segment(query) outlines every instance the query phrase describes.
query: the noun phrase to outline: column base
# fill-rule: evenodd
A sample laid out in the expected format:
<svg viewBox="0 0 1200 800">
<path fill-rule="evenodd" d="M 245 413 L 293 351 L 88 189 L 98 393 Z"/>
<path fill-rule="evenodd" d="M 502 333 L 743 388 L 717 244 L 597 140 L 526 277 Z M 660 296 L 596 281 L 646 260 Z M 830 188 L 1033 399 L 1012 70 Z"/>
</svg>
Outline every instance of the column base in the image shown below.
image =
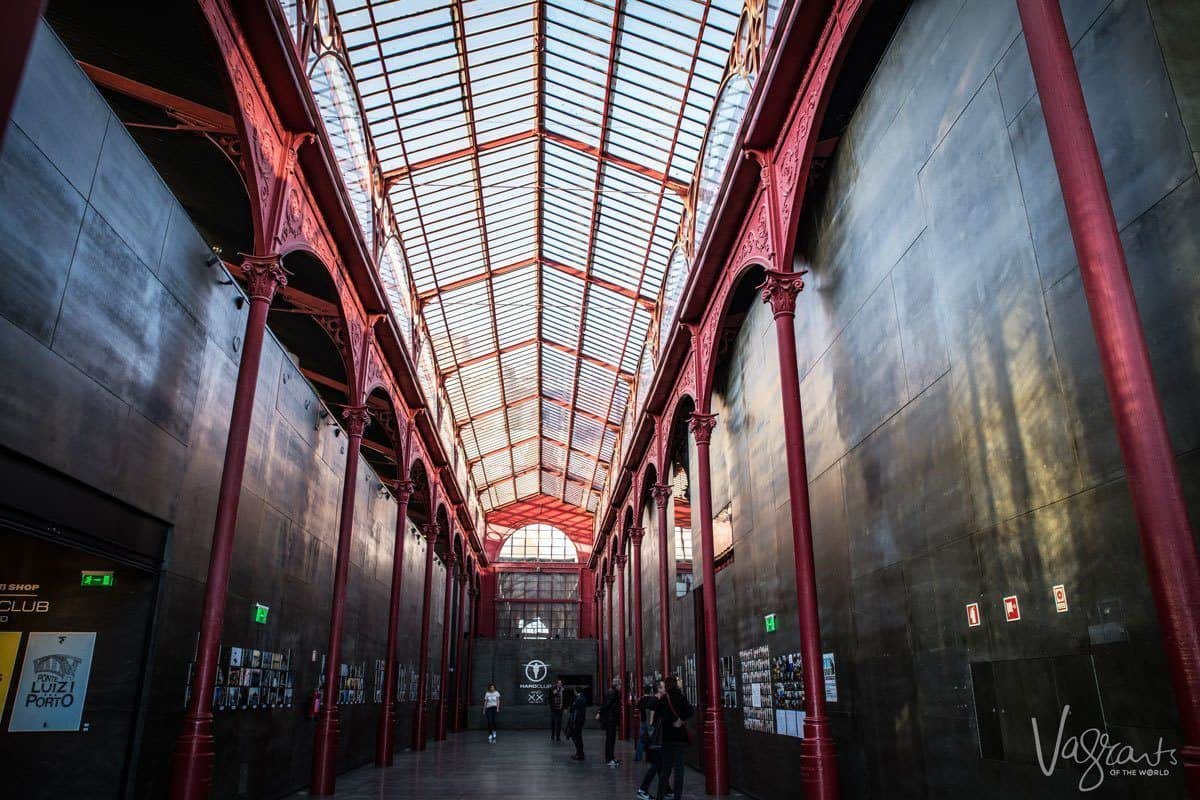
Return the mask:
<svg viewBox="0 0 1200 800">
<path fill-rule="evenodd" d="M 211 793 L 215 754 L 215 742 L 212 733 L 212 715 L 206 711 L 195 715 L 186 715 L 183 730 L 177 740 L 172 757 L 172 766 L 169 793 L 170 800 L 207 800 Z"/>
<path fill-rule="evenodd" d="M 309 794 L 326 796 L 333 795 L 335 790 L 336 758 L 339 727 L 338 712 L 336 706 L 332 708 L 326 706 L 318 713 L 314 747 L 312 772 Z"/>
<path fill-rule="evenodd" d="M 728 773 L 727 752 L 727 732 L 722 708 L 718 706 L 711 706 L 704 709 L 702 751 L 706 791 L 708 795 L 719 796 L 728 795 L 730 791 Z"/>
<path fill-rule="evenodd" d="M 801 774 L 805 789 L 806 800 L 838 800 L 840 793 L 838 769 L 834 742 L 829 734 L 828 723 L 826 719 L 807 717 L 804 723 L 804 738 L 801 744 Z"/>
</svg>

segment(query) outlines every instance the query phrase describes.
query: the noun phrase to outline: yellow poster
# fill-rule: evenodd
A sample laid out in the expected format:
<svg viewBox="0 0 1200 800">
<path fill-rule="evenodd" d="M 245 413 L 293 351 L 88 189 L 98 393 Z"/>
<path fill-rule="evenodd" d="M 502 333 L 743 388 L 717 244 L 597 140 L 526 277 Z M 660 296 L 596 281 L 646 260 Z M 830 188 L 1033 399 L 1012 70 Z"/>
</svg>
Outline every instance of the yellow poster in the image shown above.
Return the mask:
<svg viewBox="0 0 1200 800">
<path fill-rule="evenodd" d="M 22 632 L 0 632 L 0 717 L 3 717 L 15 667 L 15 662 L 22 635 Z"/>
</svg>

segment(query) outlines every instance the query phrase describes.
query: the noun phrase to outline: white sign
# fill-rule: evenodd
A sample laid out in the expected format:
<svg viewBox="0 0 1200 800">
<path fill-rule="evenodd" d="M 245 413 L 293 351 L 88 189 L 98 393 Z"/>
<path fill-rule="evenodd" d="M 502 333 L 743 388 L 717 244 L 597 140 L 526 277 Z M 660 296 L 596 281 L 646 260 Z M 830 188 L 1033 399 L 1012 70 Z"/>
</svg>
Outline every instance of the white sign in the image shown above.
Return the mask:
<svg viewBox="0 0 1200 800">
<path fill-rule="evenodd" d="M 1052 592 L 1055 603 L 1057 613 L 1064 613 L 1068 611 L 1068 604 L 1064 585 L 1056 585 L 1052 587 Z"/>
<path fill-rule="evenodd" d="M 525 674 L 528 680 L 532 683 L 541 683 L 545 678 L 548 672 L 548 665 L 544 662 L 535 658 L 525 665 Z"/>
<path fill-rule="evenodd" d="M 837 702 L 838 698 L 836 678 L 836 665 L 834 653 L 823 653 L 823 667 L 825 694 L 827 702 Z"/>
<path fill-rule="evenodd" d="M 751 686 L 751 707 L 758 708 L 762 707 L 762 700 L 761 683 L 753 683 Z"/>
<path fill-rule="evenodd" d="M 9 732 L 78 731 L 86 698 L 96 632 L 31 632 L 29 636 L 9 727 Z"/>
<path fill-rule="evenodd" d="M 1018 599 L 1016 595 L 1003 597 L 1003 602 L 1006 622 L 1011 622 L 1020 621 L 1021 616 Z"/>
</svg>

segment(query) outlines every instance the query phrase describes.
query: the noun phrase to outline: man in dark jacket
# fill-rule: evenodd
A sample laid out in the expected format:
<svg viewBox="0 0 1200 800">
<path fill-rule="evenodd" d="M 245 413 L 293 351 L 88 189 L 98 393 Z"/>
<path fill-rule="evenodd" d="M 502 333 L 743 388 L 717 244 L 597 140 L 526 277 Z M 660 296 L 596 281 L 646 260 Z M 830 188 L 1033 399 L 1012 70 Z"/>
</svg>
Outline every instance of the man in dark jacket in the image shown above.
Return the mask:
<svg viewBox="0 0 1200 800">
<path fill-rule="evenodd" d="M 615 758 L 615 745 L 617 728 L 620 718 L 622 699 L 622 684 L 620 678 L 614 678 L 596 717 L 605 728 L 605 758 L 608 766 L 617 767 L 621 762 Z"/>
<path fill-rule="evenodd" d="M 563 713 L 565 707 L 564 703 L 566 690 L 561 677 L 549 691 L 547 701 L 550 709 L 551 731 L 551 737 L 553 741 L 560 742 L 562 735 Z"/>
<path fill-rule="evenodd" d="M 657 798 L 661 800 L 668 796 L 678 798 L 683 794 L 684 759 L 690 740 L 685 722 L 694 714 L 694 710 L 682 693 L 674 676 L 667 676 L 664 680 L 666 692 L 660 699 L 655 714 L 655 721 L 662 726 L 659 779 Z M 668 793 L 669 776 L 674 773 L 673 792 Z"/>
<path fill-rule="evenodd" d="M 587 695 L 584 691 L 577 689 L 568 714 L 568 736 L 575 743 L 576 753 L 570 758 L 580 761 L 584 759 L 583 742 L 583 729 L 586 717 Z"/>
</svg>

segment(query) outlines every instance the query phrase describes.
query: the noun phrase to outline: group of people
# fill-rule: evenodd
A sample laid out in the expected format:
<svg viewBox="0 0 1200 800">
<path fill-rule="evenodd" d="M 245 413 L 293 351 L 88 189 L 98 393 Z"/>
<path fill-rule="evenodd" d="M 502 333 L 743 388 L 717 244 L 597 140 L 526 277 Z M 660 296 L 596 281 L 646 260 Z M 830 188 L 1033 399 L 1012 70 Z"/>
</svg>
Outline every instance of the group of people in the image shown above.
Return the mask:
<svg viewBox="0 0 1200 800">
<path fill-rule="evenodd" d="M 675 677 L 669 676 L 658 681 L 653 691 L 648 688 L 638 702 L 640 722 L 635 751 L 635 761 L 647 760 L 648 766 L 637 792 L 639 800 L 676 800 L 682 796 L 685 756 L 690 740 L 685 722 L 694 714 L 694 709 L 680 690 Z M 568 705 L 568 690 L 560 679 L 550 691 L 548 699 L 551 715 L 551 736 L 553 741 L 561 741 L 564 711 L 567 711 L 566 728 L 568 736 L 575 745 L 573 760 L 584 760 L 583 731 L 586 718 L 587 696 L 583 691 L 575 691 Z M 615 747 L 623 700 L 621 679 L 614 679 L 595 715 L 605 731 L 605 760 L 608 766 L 617 768 L 622 762 L 616 758 Z M 656 794 L 649 793 L 653 785 Z"/>
<path fill-rule="evenodd" d="M 685 755 L 691 739 L 685 723 L 694 713 L 694 709 L 680 690 L 675 676 L 668 676 L 658 681 L 653 691 L 648 688 L 637 703 L 640 723 L 635 752 L 635 761 L 646 761 L 648 766 L 637 792 L 638 800 L 677 800 L 682 797 Z M 564 733 L 576 746 L 571 760 L 584 761 L 583 733 L 589 702 L 587 692 L 566 686 L 560 677 L 548 692 L 547 703 L 550 709 L 551 741 L 561 742 Z M 595 715 L 605 731 L 605 761 L 610 768 L 622 764 L 615 756 L 615 746 L 623 701 L 621 679 L 614 679 Z M 488 730 L 488 742 L 495 743 L 497 736 L 496 723 L 500 705 L 500 694 L 493 683 L 489 685 L 483 701 Z M 653 785 L 656 794 L 649 793 Z"/>
</svg>

